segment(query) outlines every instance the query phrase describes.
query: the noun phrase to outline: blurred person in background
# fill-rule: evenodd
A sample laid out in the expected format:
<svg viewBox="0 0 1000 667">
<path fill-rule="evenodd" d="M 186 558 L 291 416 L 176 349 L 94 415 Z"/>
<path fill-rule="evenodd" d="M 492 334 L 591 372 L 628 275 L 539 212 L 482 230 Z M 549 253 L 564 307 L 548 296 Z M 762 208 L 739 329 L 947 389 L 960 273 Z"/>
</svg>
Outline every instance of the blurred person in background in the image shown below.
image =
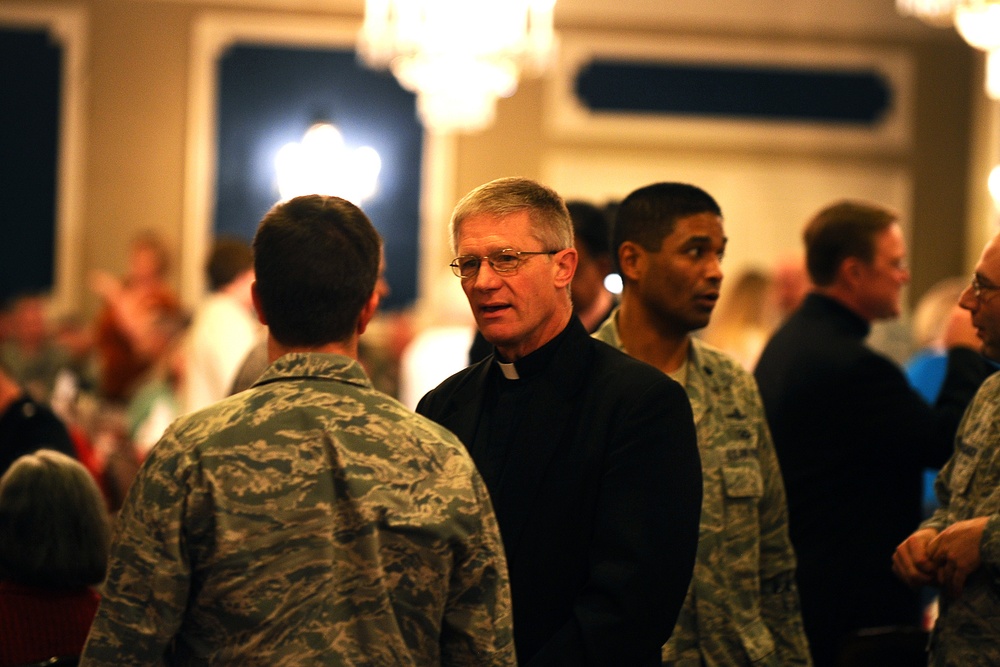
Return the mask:
<svg viewBox="0 0 1000 667">
<path fill-rule="evenodd" d="M 911 386 L 932 406 L 936 401 L 947 372 L 948 356 L 945 338 L 950 327 L 961 326 L 971 330 L 972 324 L 970 314 L 958 305 L 959 298 L 969 283 L 967 278 L 949 277 L 938 282 L 927 291 L 918 302 L 912 321 L 912 333 L 916 351 L 906 362 L 904 369 Z M 938 471 L 937 466 L 924 470 L 924 485 L 923 506 L 924 516 L 928 518 L 938 505 L 934 489 L 934 484 Z"/>
<path fill-rule="evenodd" d="M 110 531 L 104 499 L 89 472 L 77 461 L 59 452 L 43 449 L 17 459 L 0 480 L 0 667 L 10 667 L 58 659 L 70 664 L 81 652 L 99 602 L 95 587 L 103 581 L 106 569 Z"/>
<path fill-rule="evenodd" d="M 802 302 L 812 288 L 812 281 L 808 273 L 804 256 L 800 253 L 784 255 L 777 260 L 772 269 L 772 278 L 774 283 L 779 319 L 783 321 L 800 306 Z"/>
<path fill-rule="evenodd" d="M 137 463 L 141 462 L 172 421 L 183 413 L 181 397 L 188 370 L 188 349 L 186 335 L 189 329 L 189 323 L 186 317 L 179 315 L 162 317 L 154 326 L 153 335 L 162 338 L 162 352 L 139 383 L 126 408 L 127 430 L 128 440 Z"/>
<path fill-rule="evenodd" d="M 947 367 L 947 349 L 944 339 L 953 318 L 962 318 L 972 327 L 970 314 L 958 306 L 959 298 L 967 286 L 969 279 L 960 277 L 949 277 L 933 285 L 919 300 L 912 319 L 912 334 L 917 350 L 906 363 L 905 370 L 911 384 L 931 405 L 935 402 L 945 378 Z"/>
<path fill-rule="evenodd" d="M 744 271 L 735 278 L 732 285 L 722 292 L 711 321 L 700 336 L 702 340 L 726 352 L 739 362 L 744 369 L 752 371 L 763 348 L 780 321 L 774 281 L 768 273 L 752 268 Z"/>
<path fill-rule="evenodd" d="M 901 368 L 892 360 L 865 344 L 873 322 L 900 316 L 902 288 L 909 281 L 904 234 L 897 213 L 876 204 L 846 200 L 833 203 L 817 213 L 804 229 L 807 265 L 814 288 L 769 341 L 754 369 L 784 478 L 788 502 L 790 535 L 798 558 L 797 576 L 804 623 L 816 666 L 833 665 L 864 629 L 887 626 L 917 630 L 920 613 L 917 595 L 892 576 L 886 558 L 921 518 L 923 468 L 939 466 L 948 458 L 960 416 L 989 371 L 973 332 L 956 328 L 947 336 L 949 374 L 937 403 L 932 408 L 909 385 Z"/>
<path fill-rule="evenodd" d="M 184 354 L 184 369 L 182 391 L 182 413 L 192 412 L 226 397 L 242 362 L 260 336 L 261 328 L 255 317 L 251 295 L 251 285 L 254 279 L 252 251 L 248 244 L 239 239 L 223 237 L 215 241 L 206 264 L 206 270 L 211 293 L 195 311 L 188 331 Z"/>
<path fill-rule="evenodd" d="M 99 392 L 104 399 L 120 404 L 126 403 L 134 391 L 138 381 L 154 362 L 160 350 L 155 347 L 156 339 L 151 333 L 157 319 L 180 311 L 180 303 L 174 291 L 165 281 L 169 265 L 167 251 L 161 239 L 153 233 L 142 233 L 130 243 L 127 274 L 121 279 L 106 272 L 96 270 L 91 277 L 91 288 L 104 302 L 96 321 L 95 342 L 99 363 Z"/>
<path fill-rule="evenodd" d="M 53 449 L 72 457 L 77 458 L 76 449 L 64 424 L 46 404 L 35 401 L 0 365 L 0 476 L 4 473 L 17 458 L 42 448 Z"/>
<path fill-rule="evenodd" d="M 59 373 L 70 364 L 69 354 L 54 340 L 48 325 L 45 298 L 38 294 L 25 294 L 14 298 L 9 309 L 9 339 L 0 346 L 0 361 L 12 376 L 32 398 L 41 403 L 48 403 Z"/>
</svg>

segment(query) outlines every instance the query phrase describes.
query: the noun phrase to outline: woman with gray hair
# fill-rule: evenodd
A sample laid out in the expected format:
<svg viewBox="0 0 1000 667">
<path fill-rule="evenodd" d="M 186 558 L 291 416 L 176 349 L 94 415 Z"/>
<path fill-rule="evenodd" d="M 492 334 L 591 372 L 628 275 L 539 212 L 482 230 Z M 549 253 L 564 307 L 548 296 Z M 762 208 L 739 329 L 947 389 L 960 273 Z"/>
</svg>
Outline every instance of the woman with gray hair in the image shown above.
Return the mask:
<svg viewBox="0 0 1000 667">
<path fill-rule="evenodd" d="M 55 658 L 67 660 L 72 665 L 80 654 L 99 602 L 99 596 L 92 586 L 102 583 L 105 574 L 110 536 L 108 516 L 104 500 L 93 478 L 83 465 L 62 453 L 43 449 L 18 458 L 0 480 L 0 638 L 0 667 L 30 664 Z"/>
</svg>

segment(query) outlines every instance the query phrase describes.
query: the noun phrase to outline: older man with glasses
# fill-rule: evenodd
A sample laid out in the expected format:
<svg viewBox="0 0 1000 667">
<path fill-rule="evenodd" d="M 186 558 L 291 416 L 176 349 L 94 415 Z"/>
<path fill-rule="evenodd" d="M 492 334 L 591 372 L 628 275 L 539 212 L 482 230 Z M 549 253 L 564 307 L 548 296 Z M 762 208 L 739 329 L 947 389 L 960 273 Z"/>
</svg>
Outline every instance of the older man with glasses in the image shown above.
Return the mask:
<svg viewBox="0 0 1000 667">
<path fill-rule="evenodd" d="M 683 389 L 666 375 L 590 337 L 573 312 L 569 289 L 578 262 L 570 216 L 561 198 L 548 188 L 524 178 L 494 180 L 472 191 L 458 203 L 451 221 L 452 243 L 457 255 L 451 266 L 461 281 L 480 331 L 494 347 L 494 354 L 446 380 L 422 399 L 416 410 L 454 431 L 465 444 L 483 476 L 494 503 L 510 571 L 516 651 L 521 665 L 660 665 L 660 650 L 676 621 L 691 576 L 697 543 L 701 498 L 701 471 L 691 408 Z"/>
<path fill-rule="evenodd" d="M 1000 374 L 993 374 L 980 388 L 963 417 L 955 442 L 955 452 L 938 476 L 935 487 L 942 506 L 896 549 L 892 568 L 910 586 L 933 585 L 941 587 L 940 613 L 930 643 L 931 665 L 991 666 L 1000 664 L 1000 526 Z M 1000 362 L 1000 299 L 996 299 L 1000 278 L 1000 239 L 998 235 L 986 245 L 969 287 L 961 295 L 959 305 L 970 312 L 986 357 L 994 362 Z"/>
</svg>

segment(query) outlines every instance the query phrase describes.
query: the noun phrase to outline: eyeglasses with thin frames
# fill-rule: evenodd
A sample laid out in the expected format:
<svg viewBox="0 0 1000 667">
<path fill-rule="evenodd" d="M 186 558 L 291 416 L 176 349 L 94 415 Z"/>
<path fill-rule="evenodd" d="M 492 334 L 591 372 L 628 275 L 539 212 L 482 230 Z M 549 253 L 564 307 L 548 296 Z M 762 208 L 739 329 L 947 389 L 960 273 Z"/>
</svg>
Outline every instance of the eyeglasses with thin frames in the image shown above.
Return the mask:
<svg viewBox="0 0 1000 667">
<path fill-rule="evenodd" d="M 971 286 L 973 294 L 979 303 L 985 303 L 984 294 L 990 292 L 1000 290 L 1000 286 L 987 284 L 983 284 L 982 280 L 978 274 L 973 274 L 971 281 Z"/>
<path fill-rule="evenodd" d="M 518 251 L 509 248 L 495 251 L 484 256 L 465 255 L 457 257 L 449 264 L 455 275 L 465 280 L 474 278 L 478 274 L 483 260 L 487 261 L 495 272 L 503 274 L 511 274 L 517 271 L 524 260 L 521 256 L 542 255 L 555 255 L 560 250 L 536 251 Z"/>
</svg>

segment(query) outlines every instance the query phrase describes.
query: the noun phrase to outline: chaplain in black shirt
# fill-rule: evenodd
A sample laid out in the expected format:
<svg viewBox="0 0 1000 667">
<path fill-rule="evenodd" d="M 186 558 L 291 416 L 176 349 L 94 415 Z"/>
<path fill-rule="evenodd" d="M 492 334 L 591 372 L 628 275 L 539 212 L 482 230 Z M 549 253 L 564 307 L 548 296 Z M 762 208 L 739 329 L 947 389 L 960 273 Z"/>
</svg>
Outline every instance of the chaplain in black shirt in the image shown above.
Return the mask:
<svg viewBox="0 0 1000 667">
<path fill-rule="evenodd" d="M 584 664 L 660 665 L 660 651 L 675 623 L 691 577 L 697 543 L 701 498 L 701 472 L 691 409 L 684 390 L 666 375 L 590 337 L 573 312 L 569 289 L 578 261 L 570 218 L 562 199 L 550 189 L 527 179 L 505 177 L 476 188 L 461 200 L 452 215 L 451 238 L 457 256 L 451 266 L 462 283 L 480 332 L 495 347 L 492 355 L 443 382 L 422 399 L 416 410 L 454 431 L 467 445 L 490 491 L 507 555 L 513 602 L 515 643 L 521 665 Z"/>
</svg>

